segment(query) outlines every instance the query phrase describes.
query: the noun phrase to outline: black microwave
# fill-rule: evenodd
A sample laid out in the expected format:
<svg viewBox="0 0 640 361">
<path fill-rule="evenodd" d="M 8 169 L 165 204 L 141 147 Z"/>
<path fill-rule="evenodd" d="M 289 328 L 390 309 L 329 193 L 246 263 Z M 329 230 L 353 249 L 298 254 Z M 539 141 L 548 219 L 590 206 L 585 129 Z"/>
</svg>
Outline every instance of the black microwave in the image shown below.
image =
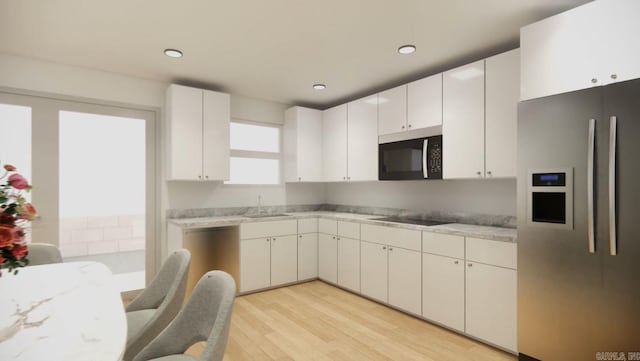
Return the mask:
<svg viewBox="0 0 640 361">
<path fill-rule="evenodd" d="M 442 134 L 437 136 L 386 143 L 379 144 L 379 180 L 410 180 L 433 179 L 442 179 Z"/>
</svg>

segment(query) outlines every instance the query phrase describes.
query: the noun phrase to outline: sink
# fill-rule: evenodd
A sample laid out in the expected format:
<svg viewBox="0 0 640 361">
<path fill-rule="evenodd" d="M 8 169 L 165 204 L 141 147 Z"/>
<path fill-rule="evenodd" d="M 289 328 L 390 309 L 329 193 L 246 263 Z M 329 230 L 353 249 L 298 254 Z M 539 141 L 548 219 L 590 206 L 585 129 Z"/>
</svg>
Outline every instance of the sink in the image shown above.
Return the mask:
<svg viewBox="0 0 640 361">
<path fill-rule="evenodd" d="M 251 215 L 245 215 L 245 217 L 252 218 L 264 218 L 275 217 L 290 216 L 287 214 L 255 214 Z"/>
</svg>

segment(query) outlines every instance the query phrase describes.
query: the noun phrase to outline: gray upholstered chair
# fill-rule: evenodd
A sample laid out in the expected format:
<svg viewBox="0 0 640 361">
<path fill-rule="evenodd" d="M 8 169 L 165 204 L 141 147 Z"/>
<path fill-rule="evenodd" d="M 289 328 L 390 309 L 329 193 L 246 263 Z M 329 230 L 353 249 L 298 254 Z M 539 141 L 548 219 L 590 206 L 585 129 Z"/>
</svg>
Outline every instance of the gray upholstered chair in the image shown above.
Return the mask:
<svg viewBox="0 0 640 361">
<path fill-rule="evenodd" d="M 190 263 L 191 255 L 187 250 L 181 249 L 170 255 L 162 266 L 158 274 L 144 291 L 126 307 L 127 327 L 127 343 L 123 361 L 130 361 L 146 346 L 167 327 L 179 312 L 184 299 L 188 272 Z"/>
<path fill-rule="evenodd" d="M 200 279 L 185 306 L 170 325 L 140 353 L 135 357 L 134 361 L 223 361 L 224 354 L 228 339 L 233 304 L 235 297 L 236 287 L 233 278 L 228 274 L 222 271 L 210 271 Z M 199 359 L 183 354 L 192 344 L 207 340 L 206 345 Z"/>
<path fill-rule="evenodd" d="M 60 250 L 55 246 L 50 244 L 42 243 L 32 243 L 28 245 L 28 252 L 29 266 L 43 265 L 46 264 L 61 263 L 63 262 Z"/>
</svg>

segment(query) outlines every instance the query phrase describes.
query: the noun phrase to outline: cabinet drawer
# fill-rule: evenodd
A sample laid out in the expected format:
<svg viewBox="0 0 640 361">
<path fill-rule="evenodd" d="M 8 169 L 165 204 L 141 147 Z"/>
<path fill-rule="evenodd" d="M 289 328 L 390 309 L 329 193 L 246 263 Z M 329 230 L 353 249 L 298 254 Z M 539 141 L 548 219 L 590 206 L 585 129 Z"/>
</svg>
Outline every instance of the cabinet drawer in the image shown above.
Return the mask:
<svg viewBox="0 0 640 361">
<path fill-rule="evenodd" d="M 298 233 L 300 234 L 311 233 L 317 233 L 318 231 L 318 219 L 316 218 L 311 218 L 307 219 L 299 219 L 298 222 Z"/>
<path fill-rule="evenodd" d="M 353 239 L 360 240 L 360 223 L 339 221 L 337 223 L 337 235 Z"/>
<path fill-rule="evenodd" d="M 455 258 L 464 259 L 465 245 L 464 237 L 460 236 L 430 232 L 422 232 L 422 251 L 426 253 L 430 253 Z"/>
<path fill-rule="evenodd" d="M 421 251 L 421 232 L 419 231 L 390 227 L 363 224 L 361 227 L 361 239 L 368 241 L 412 250 Z"/>
<path fill-rule="evenodd" d="M 469 261 L 473 261 L 508 268 L 517 269 L 517 245 L 513 243 L 466 237 L 466 259 Z"/>
<path fill-rule="evenodd" d="M 293 235 L 297 234 L 297 220 L 294 219 L 290 220 L 243 223 L 240 227 L 240 238 L 245 239 L 260 238 L 264 237 L 288 235 Z"/>
<path fill-rule="evenodd" d="M 337 233 L 337 221 L 333 220 L 326 219 L 320 218 L 318 221 L 318 231 L 321 233 L 336 235 Z"/>
</svg>

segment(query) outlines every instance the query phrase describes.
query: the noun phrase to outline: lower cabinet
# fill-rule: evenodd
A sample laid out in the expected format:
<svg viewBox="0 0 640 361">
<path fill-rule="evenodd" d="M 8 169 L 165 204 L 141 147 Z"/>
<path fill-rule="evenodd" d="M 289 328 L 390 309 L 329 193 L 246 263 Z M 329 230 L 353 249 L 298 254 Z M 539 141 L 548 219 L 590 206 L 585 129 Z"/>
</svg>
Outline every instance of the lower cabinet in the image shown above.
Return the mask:
<svg viewBox="0 0 640 361">
<path fill-rule="evenodd" d="M 323 233 L 319 233 L 318 238 L 318 277 L 322 280 L 330 283 L 337 284 L 337 237 Z"/>
<path fill-rule="evenodd" d="M 314 279 L 318 277 L 318 233 L 298 234 L 298 280 L 303 280 Z"/>
<path fill-rule="evenodd" d="M 430 254 L 422 254 L 422 313 L 423 317 L 434 321 L 462 332 L 465 332 L 465 272 L 463 260 Z"/>
<path fill-rule="evenodd" d="M 466 266 L 466 333 L 513 351 L 516 351 L 516 340 L 517 274 L 516 270 L 467 261 Z"/>
<path fill-rule="evenodd" d="M 297 243 L 295 234 L 290 236 L 283 236 L 241 240 L 240 243 L 240 263 L 241 267 L 240 278 L 240 292 L 245 292 L 293 282 L 297 281 Z"/>
<path fill-rule="evenodd" d="M 387 246 L 380 244 L 361 241 L 361 293 L 367 296 L 385 303 L 388 303 L 388 271 L 387 267 L 388 263 Z"/>
<path fill-rule="evenodd" d="M 422 298 L 421 285 L 421 252 L 388 246 L 388 303 L 413 314 L 420 315 L 422 306 L 421 302 Z"/>
<path fill-rule="evenodd" d="M 342 237 L 337 237 L 337 244 L 338 249 L 337 254 L 337 284 L 343 287 L 356 292 L 360 292 L 360 250 L 361 252 L 360 240 Z"/>
</svg>

